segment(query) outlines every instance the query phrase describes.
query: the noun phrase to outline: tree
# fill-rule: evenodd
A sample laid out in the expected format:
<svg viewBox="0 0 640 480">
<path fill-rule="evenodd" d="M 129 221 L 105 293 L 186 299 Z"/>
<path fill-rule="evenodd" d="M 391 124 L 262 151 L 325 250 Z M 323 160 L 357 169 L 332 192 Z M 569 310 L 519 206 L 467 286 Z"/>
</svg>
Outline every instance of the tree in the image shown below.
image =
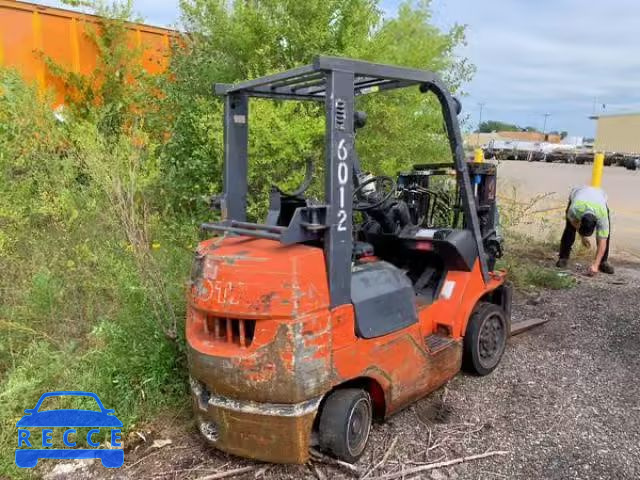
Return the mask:
<svg viewBox="0 0 640 480">
<path fill-rule="evenodd" d="M 481 123 L 476 131 L 480 133 L 488 133 L 502 131 L 521 131 L 522 129 L 516 125 L 500 121 L 489 120 Z"/>
<path fill-rule="evenodd" d="M 567 137 L 568 136 L 568 132 L 566 131 L 560 131 L 554 130 L 550 132 L 549 131 L 549 135 L 556 135 L 560 137 L 560 139 L 563 139 Z"/>
<path fill-rule="evenodd" d="M 443 76 L 454 93 L 471 78 L 473 66 L 453 55 L 454 48 L 464 42 L 464 29 L 458 25 L 445 33 L 432 25 L 429 0 L 402 3 L 395 18 L 384 18 L 378 0 L 328 0 L 321 2 L 304 2 L 297 0 L 182 0 L 183 28 L 188 32 L 172 55 L 171 80 L 166 87 L 166 112 L 173 120 L 173 135 L 164 152 L 161 166 L 165 174 L 167 199 L 172 207 L 186 213 L 203 216 L 203 198 L 221 190 L 222 140 L 221 101 L 211 95 L 211 83 L 216 82 L 236 82 L 308 63 L 318 54 L 336 55 L 435 70 Z M 274 182 L 285 188 L 299 182 L 303 176 L 305 157 L 322 159 L 324 118 L 318 105 L 251 100 L 250 167 L 250 199 L 252 217 L 259 217 L 264 210 L 268 190 Z M 443 135 L 441 115 L 433 97 L 413 89 L 409 92 L 391 92 L 359 100 L 357 108 L 367 110 L 369 123 L 358 136 L 358 151 L 364 166 L 375 173 L 391 173 L 415 163 L 441 159 L 448 147 Z M 316 180 L 322 180 L 322 169 L 317 169 Z M 315 185 L 316 192 L 322 191 L 321 186 Z"/>
<path fill-rule="evenodd" d="M 478 133 L 487 133 L 505 131 L 512 131 L 535 132 L 540 132 L 537 128 L 531 126 L 521 127 L 515 124 L 499 121 L 491 120 L 487 120 L 489 121 L 482 122 L 479 127 L 475 132 Z"/>
</svg>

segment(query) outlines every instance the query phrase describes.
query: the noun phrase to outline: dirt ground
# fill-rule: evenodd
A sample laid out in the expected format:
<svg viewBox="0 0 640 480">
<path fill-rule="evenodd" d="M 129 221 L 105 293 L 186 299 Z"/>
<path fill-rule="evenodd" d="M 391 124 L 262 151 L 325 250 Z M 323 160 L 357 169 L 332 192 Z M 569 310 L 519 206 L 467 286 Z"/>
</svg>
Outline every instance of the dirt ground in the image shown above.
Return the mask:
<svg viewBox="0 0 640 480">
<path fill-rule="evenodd" d="M 230 478 L 251 479 L 259 478 L 380 479 L 396 473 L 396 478 L 463 479 L 640 479 L 640 384 L 637 380 L 640 365 L 640 264 L 617 262 L 617 275 L 586 278 L 578 273 L 586 266 L 572 266 L 579 283 L 574 289 L 516 296 L 513 310 L 514 320 L 536 318 L 549 319 L 546 324 L 512 338 L 501 364 L 493 374 L 483 378 L 460 374 L 444 387 L 388 420 L 374 427 L 367 451 L 353 472 L 340 466 L 319 462 L 298 466 L 279 466 L 260 464 L 226 455 L 206 446 L 194 428 L 188 413 L 163 419 L 138 433 L 129 432 L 126 443 L 125 466 L 118 470 L 107 470 L 96 462 L 92 464 L 74 463 L 58 464 L 44 475 L 47 479 L 88 478 L 172 479 L 223 478 L 215 475 L 243 468 Z M 509 452 L 445 468 L 413 473 L 409 471 L 432 462 L 450 460 L 488 451 Z M 43 465 L 42 473 L 52 466 Z"/>
</svg>

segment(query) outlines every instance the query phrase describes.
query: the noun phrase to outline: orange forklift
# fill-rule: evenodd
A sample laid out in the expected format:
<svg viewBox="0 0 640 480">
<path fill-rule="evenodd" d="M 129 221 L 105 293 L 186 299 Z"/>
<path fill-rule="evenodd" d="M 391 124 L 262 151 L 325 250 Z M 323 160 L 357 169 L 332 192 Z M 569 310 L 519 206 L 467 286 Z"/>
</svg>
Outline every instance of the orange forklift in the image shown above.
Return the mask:
<svg viewBox="0 0 640 480">
<path fill-rule="evenodd" d="M 346 462 L 355 462 L 365 450 L 373 420 L 381 420 L 442 386 L 463 368 L 482 376 L 491 373 L 501 360 L 509 334 L 512 291 L 503 271 L 493 271 L 501 251 L 496 204 L 496 166 L 465 161 L 457 116 L 461 107 L 435 73 L 321 55 L 310 65 L 236 84 L 216 84 L 215 92 L 224 97 L 224 193 L 218 199 L 222 221 L 201 225 L 212 236 L 199 244 L 195 255 L 188 298 L 186 335 L 194 413 L 201 433 L 215 448 L 241 456 L 276 463 L 304 463 L 312 445 Z M 312 178 L 309 167 L 302 186 L 291 194 L 273 187 L 266 223 L 250 223 L 246 219 L 249 101 L 251 97 L 324 103 L 326 118 L 324 200 L 304 196 Z M 447 164 L 421 164 L 395 178 L 363 174 L 354 147 L 356 129 L 365 126 L 367 116 L 354 110 L 356 97 L 398 88 L 416 88 L 425 94 L 434 93 L 441 106 L 453 160 Z"/>
</svg>

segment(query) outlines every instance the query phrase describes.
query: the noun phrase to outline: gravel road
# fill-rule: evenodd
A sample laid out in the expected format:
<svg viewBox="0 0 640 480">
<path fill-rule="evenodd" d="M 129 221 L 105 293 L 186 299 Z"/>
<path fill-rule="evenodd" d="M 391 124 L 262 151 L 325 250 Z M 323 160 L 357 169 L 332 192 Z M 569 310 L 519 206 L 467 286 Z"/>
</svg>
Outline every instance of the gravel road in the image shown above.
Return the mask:
<svg viewBox="0 0 640 480">
<path fill-rule="evenodd" d="M 393 446 L 385 461 L 366 478 L 375 479 L 391 474 L 418 468 L 429 462 L 442 461 L 489 451 L 505 451 L 509 453 L 440 469 L 405 475 L 404 478 L 451 479 L 640 479 L 640 300 L 640 265 L 618 263 L 617 275 L 588 278 L 577 275 L 579 283 L 573 290 L 539 292 L 537 296 L 516 296 L 513 319 L 543 318 L 550 320 L 544 325 L 512 338 L 502 363 L 493 374 L 482 378 L 461 374 L 441 389 L 380 425 L 375 425 L 367 452 L 356 466 L 361 475 L 380 462 Z M 97 464 L 62 464 L 46 474 L 46 478 L 132 478 L 192 479 L 245 467 L 251 470 L 234 478 L 358 478 L 341 467 L 319 463 L 301 466 L 275 466 L 258 464 L 228 456 L 207 447 L 194 430 L 188 414 L 176 417 L 166 417 L 141 432 L 145 439 L 131 431 L 128 436 L 125 466 L 118 471 L 108 471 Z M 171 443 L 159 449 L 151 445 L 158 439 L 170 439 Z"/>
</svg>

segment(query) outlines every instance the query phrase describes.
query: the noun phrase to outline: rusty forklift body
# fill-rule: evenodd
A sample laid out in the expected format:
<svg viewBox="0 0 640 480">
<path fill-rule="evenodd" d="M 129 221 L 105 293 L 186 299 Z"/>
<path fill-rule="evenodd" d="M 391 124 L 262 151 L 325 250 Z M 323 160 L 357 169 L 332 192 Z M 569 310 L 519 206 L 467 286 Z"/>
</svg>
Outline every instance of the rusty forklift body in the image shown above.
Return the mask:
<svg viewBox="0 0 640 480">
<path fill-rule="evenodd" d="M 225 143 L 224 194 L 219 198 L 223 221 L 203 225 L 203 229 L 216 235 L 200 243 L 196 252 L 188 298 L 186 334 L 194 412 L 200 432 L 217 448 L 241 456 L 279 463 L 301 463 L 307 461 L 311 444 L 345 460 L 354 462 L 364 451 L 372 419 L 382 419 L 441 386 L 459 371 L 463 362 L 478 374 L 487 374 L 498 365 L 510 327 L 511 290 L 503 272 L 494 271 L 495 258 L 501 253 L 496 228 L 495 165 L 466 163 L 457 118 L 459 105 L 434 73 L 332 57 L 319 57 L 310 65 L 235 85 L 216 85 L 215 92 L 225 98 Z M 268 218 L 264 224 L 246 222 L 249 97 L 318 101 L 326 110 L 325 201 L 309 202 L 300 190 L 293 195 L 273 190 Z M 363 176 L 354 148 L 354 127 L 359 122 L 354 106 L 356 96 L 398 88 L 418 88 L 424 93 L 434 92 L 440 102 L 454 162 L 446 165 L 420 165 L 396 179 Z M 450 212 L 453 225 L 437 226 L 429 213 L 442 201 L 428 183 L 437 175 L 450 176 L 457 187 Z M 354 226 L 354 210 L 362 211 L 364 220 Z"/>
</svg>

